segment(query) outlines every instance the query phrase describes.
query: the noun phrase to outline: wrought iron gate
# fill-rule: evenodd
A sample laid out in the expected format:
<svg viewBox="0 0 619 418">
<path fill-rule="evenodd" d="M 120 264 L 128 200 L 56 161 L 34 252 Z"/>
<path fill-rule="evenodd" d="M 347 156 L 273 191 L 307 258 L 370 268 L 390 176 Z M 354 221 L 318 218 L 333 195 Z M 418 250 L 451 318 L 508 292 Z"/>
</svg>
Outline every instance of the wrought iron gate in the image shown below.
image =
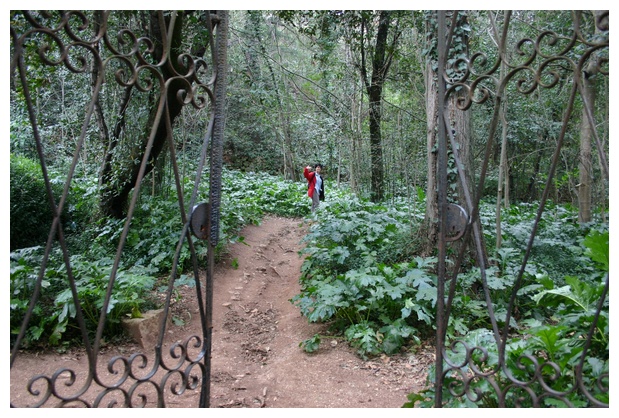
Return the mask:
<svg viewBox="0 0 619 418">
<path fill-rule="evenodd" d="M 35 144 L 46 185 L 53 220 L 32 298 L 11 353 L 12 370 L 40 294 L 52 246 L 58 246 L 64 256 L 67 279 L 76 309 L 76 315 L 88 361 L 88 371 L 80 371 L 64 367 L 51 374 L 34 376 L 27 382 L 27 393 L 33 400 L 24 404 L 11 397 L 11 407 L 85 406 L 89 407 L 110 406 L 130 407 L 149 406 L 165 407 L 170 396 L 179 397 L 190 390 L 199 391 L 199 407 L 209 407 L 212 313 L 213 249 L 218 242 L 227 57 L 226 50 L 229 15 L 224 11 L 205 13 L 203 23 L 209 38 L 204 44 L 211 57 L 203 58 L 178 51 L 172 41 L 179 16 L 174 12 L 148 12 L 152 24 L 159 24 L 161 39 L 141 38 L 128 28 L 110 29 L 110 12 L 85 12 L 75 11 L 35 12 L 11 12 L 11 83 L 19 83 L 26 103 Z M 95 336 L 91 340 L 85 326 L 61 218 L 79 158 L 97 111 L 97 101 L 102 90 L 114 82 L 132 94 L 150 94 L 157 111 L 149 132 L 145 134 L 143 155 L 126 215 Z M 174 258 L 156 344 L 153 351 L 111 358 L 106 366 L 101 364 L 102 335 L 114 283 L 118 278 L 119 267 L 144 177 L 152 158 L 158 128 L 164 132 L 163 145 L 168 147 L 174 174 L 182 228 Z M 51 189 L 43 143 L 43 138 L 35 110 L 30 63 L 36 58 L 39 66 L 65 68 L 72 73 L 92 77 L 92 95 L 87 107 L 81 131 L 74 150 L 72 164 L 66 174 L 63 195 L 56 202 Z M 186 243 L 190 250 L 202 332 L 172 346 L 166 356 L 163 349 L 172 293 L 177 274 L 180 250 Z M 202 149 L 191 197 L 187 207 L 175 154 L 176 145 L 173 136 L 171 110 L 174 106 L 208 110 L 209 122 L 202 143 Z M 210 151 L 209 203 L 198 203 L 198 190 Z M 201 268 L 190 232 L 200 239 L 207 240 L 207 264 Z M 188 215 L 186 207 L 194 208 Z"/>
<path fill-rule="evenodd" d="M 450 46 L 454 41 L 457 13 L 452 13 L 451 18 L 442 10 L 437 15 L 439 40 L 438 45 L 439 91 L 438 176 L 439 236 L 439 263 L 437 317 L 437 340 L 434 397 L 435 408 L 444 406 L 445 398 L 452 397 L 476 405 L 503 407 L 526 406 L 538 407 L 551 398 L 558 406 L 574 407 L 571 396 L 578 393 L 591 407 L 609 407 L 597 396 L 608 395 L 609 375 L 607 371 L 595 377 L 583 375 L 591 342 L 603 304 L 607 303 L 609 281 L 607 272 L 602 283 L 603 289 L 586 341 L 578 341 L 583 347 L 569 387 L 558 387 L 554 383 L 565 370 L 552 359 L 536 353 L 523 353 L 509 360 L 507 343 L 509 339 L 517 292 L 521 289 L 525 270 L 549 193 L 576 99 L 581 96 L 587 119 L 594 134 L 603 178 L 609 182 L 608 164 L 602 141 L 597 133 L 591 105 L 583 91 L 583 79 L 592 64 L 596 73 L 608 76 L 608 11 L 595 15 L 595 27 L 607 35 L 596 38 L 586 35 L 582 29 L 583 15 L 579 12 L 572 12 L 573 25 L 570 37 L 546 30 L 535 39 L 522 39 L 514 44 L 514 56 L 520 58 L 517 63 L 510 62 L 507 55 L 499 50 L 496 61 L 488 60 L 481 54 L 470 55 L 468 59 L 456 60 L 449 56 Z M 523 95 L 555 86 L 564 76 L 571 80 L 571 91 L 563 116 L 562 125 L 546 182 L 519 272 L 513 284 L 506 315 L 501 326 L 494 308 L 486 273 L 487 264 L 484 256 L 480 216 L 480 199 L 487 174 L 487 169 L 499 122 L 499 112 L 510 82 L 518 83 L 517 93 Z M 478 279 L 481 284 L 492 327 L 484 343 L 472 344 L 463 340 L 446 342 L 446 332 L 466 245 L 462 245 L 451 269 L 446 266 L 448 242 L 459 238 L 465 243 L 471 242 L 480 272 Z M 471 193 L 454 136 L 449 101 L 457 95 L 457 111 L 466 111 L 477 105 L 492 101 L 494 112 L 488 131 L 486 154 L 479 173 L 479 183 L 476 193 Z M 449 150 L 454 159 L 464 194 L 464 208 L 448 201 L 447 163 Z M 511 13 L 505 11 L 501 43 L 505 46 Z M 559 63 L 565 73 L 561 75 L 552 68 Z M 506 72 L 501 72 L 501 63 L 505 66 Z M 490 361 L 493 355 L 497 356 L 496 362 Z M 486 403 L 490 397 L 495 404 Z"/>
</svg>

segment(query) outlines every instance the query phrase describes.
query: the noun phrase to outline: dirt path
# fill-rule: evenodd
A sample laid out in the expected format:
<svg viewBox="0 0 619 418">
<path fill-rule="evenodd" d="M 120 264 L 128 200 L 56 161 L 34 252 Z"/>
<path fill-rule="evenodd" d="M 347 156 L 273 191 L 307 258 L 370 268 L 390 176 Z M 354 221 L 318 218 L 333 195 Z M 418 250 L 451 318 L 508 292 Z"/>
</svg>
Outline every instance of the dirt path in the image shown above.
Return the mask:
<svg viewBox="0 0 619 418">
<path fill-rule="evenodd" d="M 421 389 L 425 382 L 427 367 L 434 355 L 429 351 L 418 354 L 407 353 L 364 361 L 343 341 L 333 338 L 324 338 L 317 353 L 306 354 L 298 344 L 318 333 L 327 334 L 326 328 L 320 324 L 309 324 L 289 300 L 300 291 L 298 280 L 302 259 L 298 253 L 306 228 L 300 220 L 267 217 L 260 226 L 248 226 L 241 232 L 245 243 L 236 243 L 217 266 L 214 282 L 212 359 L 211 380 L 211 407 L 324 408 L 399 408 L 405 403 L 407 394 Z M 31 401 L 24 388 L 28 379 L 38 373 L 52 373 L 65 365 L 75 370 L 86 367 L 86 357 L 78 352 L 61 354 L 22 354 L 11 371 L 11 402 L 16 406 L 30 405 Z M 172 308 L 173 316 L 183 319 L 184 325 L 171 325 L 168 334 L 170 340 L 182 341 L 186 335 L 200 334 L 194 289 L 182 288 Z M 169 407 L 196 407 L 200 391 L 192 390 L 167 402 Z M 130 344 L 125 347 L 107 347 L 103 354 L 109 356 L 119 354 L 125 356 L 142 351 L 139 346 Z"/>
</svg>

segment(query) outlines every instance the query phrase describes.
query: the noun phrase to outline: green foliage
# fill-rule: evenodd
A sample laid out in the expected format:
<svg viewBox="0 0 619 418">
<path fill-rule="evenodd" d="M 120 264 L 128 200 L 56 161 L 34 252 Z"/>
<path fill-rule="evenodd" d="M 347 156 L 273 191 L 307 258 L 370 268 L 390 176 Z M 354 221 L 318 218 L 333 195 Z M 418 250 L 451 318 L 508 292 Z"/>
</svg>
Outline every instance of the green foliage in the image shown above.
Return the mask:
<svg viewBox="0 0 619 418">
<path fill-rule="evenodd" d="M 48 236 L 53 218 L 45 185 L 39 164 L 26 158 L 11 155 L 10 162 L 10 217 L 11 221 L 10 236 L 10 249 L 14 249 L 44 244 Z M 54 184 L 53 191 L 56 199 L 62 192 L 62 185 Z"/>
<path fill-rule="evenodd" d="M 477 370 L 483 370 L 491 375 L 493 382 L 482 378 L 471 379 L 465 388 L 461 380 L 470 373 L 469 366 L 453 367 L 444 364 L 444 370 L 448 370 L 443 383 L 443 407 L 487 407 L 494 408 L 499 406 L 494 387 L 505 388 L 512 384 L 512 378 L 522 382 L 530 382 L 528 387 L 531 392 L 527 392 L 516 387 L 506 392 L 505 407 L 534 407 L 533 400 L 529 393 L 542 393 L 545 389 L 542 384 L 566 395 L 557 398 L 547 397 L 541 400 L 541 407 L 567 407 L 567 402 L 576 407 L 586 407 L 591 406 L 588 399 L 578 391 L 571 391 L 583 351 L 583 341 L 573 338 L 568 327 L 559 324 L 534 327 L 526 331 L 527 336 L 517 336 L 509 339 L 506 345 L 506 365 L 512 377 L 508 378 L 498 364 L 498 347 L 491 332 L 484 329 L 473 330 L 460 340 L 469 347 L 477 347 L 472 360 Z M 584 387 L 595 388 L 598 380 L 608 387 L 608 377 L 602 376 L 609 373 L 608 353 L 589 352 L 582 371 L 582 375 Z M 435 389 L 433 385 L 434 365 L 428 373 L 428 388 L 408 395 L 409 402 L 405 403 L 404 407 L 434 407 Z M 447 352 L 451 364 L 465 364 L 464 350 Z M 594 395 L 600 402 L 609 403 L 608 392 L 594 391 Z M 548 361 L 555 363 L 557 368 L 546 366 Z M 488 353 L 482 356 L 481 347 Z"/>
<path fill-rule="evenodd" d="M 368 132 L 367 122 L 351 119 L 351 104 L 356 115 L 367 114 L 367 102 L 351 103 L 349 98 L 358 96 L 358 80 L 349 64 L 359 57 L 360 37 L 373 38 L 374 24 L 358 30 L 361 21 L 369 23 L 376 11 L 254 11 L 232 13 L 231 26 L 238 39 L 229 46 L 231 69 L 229 87 L 230 102 L 224 151 L 229 166 L 258 172 L 245 174 L 223 170 L 220 242 L 216 252 L 224 251 L 227 243 L 243 240 L 237 234 L 245 224 L 258 224 L 265 213 L 307 218 L 312 222 L 301 279 L 302 291 L 293 300 L 310 321 L 330 322 L 363 356 L 395 352 L 432 334 L 437 293 L 432 260 L 416 258 L 416 221 L 424 218 L 423 209 L 394 200 L 390 206 L 374 205 L 330 187 L 326 203 L 311 216 L 304 182 L 283 181 L 273 176 L 304 160 L 324 162 L 345 180 L 353 171 L 360 196 L 370 183 Z M 547 202 L 511 313 L 507 350 L 509 370 L 521 381 L 531 379 L 532 359 L 557 361 L 561 368 L 552 384 L 558 388 L 569 387 L 585 336 L 593 326 L 593 341 L 583 375 L 592 381 L 608 370 L 609 332 L 608 299 L 594 325 L 594 313 L 610 269 L 608 225 L 579 225 L 574 208 L 557 203 L 574 200 L 579 123 L 570 122 L 551 194 L 555 202 Z M 561 80 L 554 89 L 539 89 L 532 95 L 513 94 L 522 84 L 506 86 L 510 176 L 512 205 L 502 218 L 503 247 L 492 254 L 493 265 L 485 271 L 486 282 L 481 284 L 479 269 L 472 268 L 458 276 L 447 335 L 450 342 L 461 337 L 469 344 L 489 348 L 483 368 L 495 368 L 497 356 L 483 286 L 489 290 L 498 324 L 504 326 L 512 292 L 532 230 L 539 195 L 547 176 L 549 156 L 562 129 L 561 118 L 567 96 L 560 91 L 571 84 L 565 68 L 556 65 L 541 81 L 557 70 Z M 426 199 L 425 181 L 425 108 L 420 89 L 425 64 L 415 57 L 436 58 L 436 16 L 430 12 L 413 12 L 415 31 L 406 13 L 399 14 L 401 37 L 384 91 L 387 102 L 382 118 L 385 183 L 391 197 L 412 193 L 420 203 Z M 31 160 L 37 158 L 20 84 L 11 89 L 10 147 L 11 155 L 11 272 L 10 321 L 13 334 L 28 308 L 42 261 L 40 246 L 47 238 L 52 217 L 39 165 Z M 110 265 L 126 222 L 99 218 L 97 177 L 103 151 L 98 137 L 90 126 L 78 168 L 85 176 L 74 180 L 61 218 L 71 255 L 71 268 L 90 330 L 96 324 L 110 272 Z M 174 191 L 162 182 L 154 196 L 143 192 L 129 230 L 108 313 L 110 334 L 122 315 L 138 316 L 151 302 L 147 299 L 154 279 L 169 272 L 183 226 Z M 45 66 L 38 57 L 38 46 L 50 43 L 49 56 L 58 56 L 58 46 L 43 33 L 34 31 L 24 47 L 29 86 L 32 92 L 55 199 L 62 193 L 63 180 L 56 172 L 67 163 L 82 129 L 83 113 L 91 96 L 90 79 L 61 66 Z M 67 270 L 55 247 L 41 279 L 42 293 L 34 308 L 26 343 L 64 344 L 75 330 L 75 307 L 67 287 Z M 515 68 L 537 47 L 548 57 L 572 40 L 568 11 L 518 11 L 510 29 L 508 44 L 519 46 L 506 52 Z M 476 33 L 478 12 L 460 12 L 448 57 L 447 75 L 457 78 L 462 72 L 467 42 L 482 49 L 490 64 L 498 54 L 492 42 Z M 140 138 L 149 113 L 148 95 L 144 95 L 127 110 L 123 136 L 114 153 L 118 163 L 111 179 L 121 180 L 124 163 L 134 160 L 132 138 Z M 177 130 L 184 133 L 182 158 L 198 159 L 200 130 L 208 123 L 204 117 L 184 115 Z M 489 101 L 471 110 L 471 139 L 486 144 L 492 111 Z M 119 93 L 113 60 L 101 102 L 107 120 L 116 123 Z M 200 50 L 206 35 L 202 12 L 189 13 L 190 48 Z M 135 11 L 115 14 L 108 22 L 113 32 L 122 27 L 136 29 L 142 21 Z M 482 205 L 480 215 L 488 243 L 493 242 L 495 215 L 493 205 Z M 552 42 L 512 42 L 522 35 L 533 40 L 541 33 L 539 23 L 563 36 Z M 481 380 L 471 386 L 486 394 L 480 403 L 491 408 L 498 404 L 487 381 Z M 408 406 L 432 406 L 432 389 L 409 397 Z M 491 161 L 484 191 L 494 197 L 499 180 Z M 455 397 L 445 392 L 446 406 L 478 406 L 466 396 Z M 180 270 L 189 266 L 190 256 L 186 243 L 180 243 Z M 11 26 L 22 33 L 27 22 L 21 15 L 11 12 Z M 321 340 L 317 335 L 300 344 L 308 352 L 317 351 Z M 601 87 L 596 104 L 599 110 L 607 106 L 608 93 Z M 207 254 L 204 243 L 194 239 L 199 259 Z M 449 376 L 446 385 L 459 385 L 459 371 Z M 575 406 L 587 406 L 587 401 L 574 395 L 570 400 Z M 557 399 L 545 399 L 546 406 L 563 406 Z M 199 201 L 207 201 L 208 190 L 202 185 Z M 582 18 L 591 27 L 592 14 L 583 11 Z M 275 15 L 291 24 L 271 24 Z M 516 394 L 506 400 L 511 407 L 517 403 Z M 607 200 L 605 185 L 601 186 L 601 201 Z M 183 274 L 176 283 L 192 283 Z M 508 382 L 503 375 L 497 375 L 498 384 Z M 59 12 L 52 12 L 49 22 L 58 18 Z M 608 394 L 595 395 L 608 403 Z M 285 87 L 295 85 L 294 94 Z"/>
<path fill-rule="evenodd" d="M 11 154 L 10 161 L 10 227 L 11 250 L 45 244 L 52 224 L 53 218 L 41 168 L 38 162 Z M 71 235 L 79 232 L 90 224 L 96 211 L 96 179 L 74 179 L 61 216 L 63 231 L 71 240 Z M 50 170 L 50 185 L 57 206 L 64 187 L 64 179 L 55 172 Z"/>
<path fill-rule="evenodd" d="M 17 100 L 18 94 L 15 92 L 11 91 L 10 114 L 10 145 L 11 155 L 13 154 L 32 159 L 36 159 L 37 157 L 36 147 L 32 140 L 32 130 L 23 101 Z"/>
<path fill-rule="evenodd" d="M 244 174 L 240 172 L 224 170 L 222 182 L 222 198 L 226 200 L 221 204 L 226 206 L 221 213 L 230 219 L 228 224 L 233 228 L 247 224 L 258 223 L 264 214 L 269 213 L 286 217 L 302 217 L 310 213 L 310 206 L 307 196 L 306 182 L 295 182 L 281 179 L 281 177 L 262 173 L 248 173 Z"/>
<path fill-rule="evenodd" d="M 130 265 L 146 265 L 158 272 L 163 273 L 170 271 L 183 223 L 178 215 L 179 209 L 178 203 L 171 199 L 165 200 L 148 196 L 143 196 L 134 216 L 128 235 L 123 259 Z M 106 219 L 105 223 L 99 228 L 100 232 L 95 240 L 95 245 L 99 245 L 107 253 L 111 253 L 118 243 L 124 224 L 124 220 Z M 188 246 L 184 245 L 181 249 L 178 262 L 181 270 L 189 266 L 190 254 Z M 203 241 L 195 240 L 196 250 L 200 256 L 205 256 L 206 247 Z"/>
<path fill-rule="evenodd" d="M 593 322 L 599 301 L 604 290 L 605 284 L 602 280 L 590 282 L 567 276 L 565 280 L 567 285 L 543 290 L 537 294 L 533 298 L 537 303 L 552 309 L 553 313 L 551 320 L 563 324 L 569 331 L 570 336 L 581 341 L 585 340 L 590 327 L 593 326 Z M 596 321 L 592 344 L 595 350 L 602 352 L 606 349 L 607 354 L 609 342 L 608 338 L 609 332 L 608 302 L 606 302 L 604 309 Z"/>
<path fill-rule="evenodd" d="M 406 345 L 419 342 L 431 328 L 433 317 L 433 308 L 436 302 L 436 280 L 430 272 L 435 260 L 416 258 L 410 261 L 404 261 L 408 255 L 403 249 L 406 239 L 410 240 L 410 230 L 403 212 L 346 196 L 329 203 L 323 209 L 305 239 L 308 243 L 304 250 L 307 255 L 302 267 L 302 292 L 291 299 L 311 322 L 330 322 L 364 356 L 397 352 Z"/>
<path fill-rule="evenodd" d="M 141 311 L 155 307 L 151 297 L 156 279 L 170 272 L 183 226 L 179 214 L 180 209 L 174 191 L 160 196 L 141 195 L 127 235 L 121 266 L 117 273 L 108 310 L 105 328 L 106 336 L 114 336 L 120 332 L 119 323 L 124 316 L 139 316 Z M 76 281 L 77 295 L 84 313 L 87 328 L 92 332 L 97 326 L 111 271 L 112 262 L 125 225 L 125 220 L 102 218 L 96 221 L 97 179 L 76 179 L 72 184 L 67 212 L 71 215 L 64 226 L 71 252 L 71 272 Z M 309 214 L 310 203 L 306 197 L 305 183 L 284 181 L 274 176 L 263 175 L 259 176 L 224 170 L 222 185 L 221 234 L 217 252 L 223 252 L 228 243 L 243 239 L 236 234 L 246 224 L 257 224 L 267 212 L 283 216 L 301 216 Z M 68 274 L 58 249 L 54 247 L 42 280 L 42 290 L 29 324 L 25 344 L 65 344 L 72 339 L 77 329 L 73 296 L 68 287 Z M 42 247 L 17 249 L 11 255 L 11 329 L 14 334 L 18 332 L 33 293 L 42 260 Z M 180 246 L 178 263 L 180 273 L 191 267 L 190 252 L 186 242 Z M 21 158 L 14 166 L 29 174 L 40 169 L 36 163 Z M 205 242 L 194 238 L 193 242 L 200 262 L 206 257 L 207 247 Z M 175 285 L 188 284 L 181 274 Z M 200 196 L 209 196 L 205 185 L 200 191 Z M 11 217 L 11 232 L 18 219 Z M 36 187 L 43 187 L 39 180 Z M 41 177 L 33 174 L 35 180 Z"/>
<path fill-rule="evenodd" d="M 305 240 L 308 244 L 303 252 L 307 256 L 302 267 L 301 292 L 292 299 L 309 321 L 329 323 L 333 332 L 339 332 L 363 358 L 383 353 L 392 354 L 432 336 L 437 293 L 436 280 L 432 272 L 436 259 L 422 259 L 401 250 L 405 242 L 414 243 L 408 219 L 418 217 L 421 207 L 407 213 L 396 206 L 387 207 L 343 196 L 326 204 L 316 217 Z M 595 312 L 604 288 L 604 274 L 608 267 L 608 235 L 605 227 L 579 226 L 573 207 L 550 205 L 540 222 L 533 252 L 523 274 L 510 316 L 507 358 L 510 374 L 521 381 L 531 381 L 536 371 L 535 362 L 555 361 L 559 369 L 556 380 L 552 368 L 545 366 L 538 371 L 553 389 L 560 390 L 571 387 L 589 330 L 594 327 L 593 341 L 587 354 L 585 384 L 594 388 L 595 379 L 608 372 L 609 334 L 608 300 L 594 325 Z M 490 325 L 490 319 L 479 269 L 472 268 L 458 275 L 447 332 L 448 341 L 461 340 L 470 347 L 484 347 L 487 356 L 479 349 L 472 351 L 476 369 L 488 371 L 498 369 L 494 377 L 500 388 L 512 383 L 498 366 L 498 351 Z M 490 293 L 495 317 L 500 327 L 504 326 L 525 249 L 529 238 L 537 207 L 533 204 L 513 206 L 504 218 L 505 246 L 495 253 L 492 264 L 485 272 L 485 286 Z M 474 379 L 465 392 L 461 379 L 470 373 L 469 365 L 454 368 L 445 378 L 443 397 L 445 407 L 497 407 L 498 401 L 491 383 L 484 379 Z M 429 372 L 428 390 L 410 395 L 405 407 L 432 407 L 434 402 L 433 371 Z M 533 401 L 514 389 L 505 399 L 508 406 L 533 406 Z M 480 218 L 488 231 L 494 226 L 494 204 L 482 204 Z M 588 400 L 574 392 L 565 401 L 576 406 L 589 406 Z M 464 364 L 464 349 L 450 353 L 451 364 Z M 562 399 L 547 398 L 542 404 L 548 407 L 566 406 Z M 317 349 L 315 338 L 301 343 L 307 349 Z M 607 402 L 608 394 L 600 392 L 595 395 L 601 402 Z M 535 382 L 531 390 L 542 391 L 542 383 Z M 570 265 L 566 266 L 565 256 L 570 256 Z M 560 274 L 568 269 L 577 274 Z M 480 394 L 479 398 L 467 396 L 476 392 Z"/>
<path fill-rule="evenodd" d="M 77 336 L 76 308 L 69 284 L 66 267 L 60 261 L 56 253 L 49 264 L 58 266 L 47 268 L 41 283 L 41 291 L 31 319 L 24 344 L 28 346 L 36 343 L 43 344 L 58 345 L 63 341 L 68 341 Z M 136 265 L 118 273 L 107 309 L 105 336 L 112 336 L 119 333 L 120 319 L 126 316 L 135 316 L 140 310 L 152 303 L 147 299 L 155 281 L 150 269 Z M 88 261 L 81 255 L 76 255 L 71 258 L 71 272 L 74 279 L 78 298 L 88 330 L 94 331 L 99 320 L 100 311 L 103 307 L 113 260 L 104 258 L 94 261 Z M 17 334 L 33 293 L 38 276 L 37 269 L 42 260 L 41 248 L 19 250 L 11 254 L 11 333 Z"/>
<path fill-rule="evenodd" d="M 587 249 L 586 254 L 591 257 L 592 260 L 602 266 L 603 271 L 609 272 L 609 266 L 610 262 L 609 257 L 609 235 L 608 231 L 600 232 L 596 230 L 592 230 L 584 240 L 584 244 Z"/>
<path fill-rule="evenodd" d="M 305 352 L 312 353 L 317 351 L 321 342 L 321 338 L 319 334 L 315 334 L 314 336 L 309 339 L 306 340 L 299 343 L 299 346 L 302 347 Z"/>
<path fill-rule="evenodd" d="M 583 238 L 572 238 L 586 246 L 579 251 L 590 256 L 579 259 L 580 271 L 589 273 L 578 276 L 565 276 L 559 281 L 543 273 L 525 273 L 525 282 L 518 293 L 519 319 L 511 324 L 515 334 L 509 336 L 506 346 L 506 364 L 512 378 L 522 382 L 532 382 L 530 388 L 534 394 L 543 391 L 542 383 L 555 390 L 568 393 L 565 397 L 543 398 L 542 407 L 566 407 L 568 402 L 577 407 L 591 406 L 589 400 L 578 391 L 569 391 L 574 384 L 580 361 L 586 355 L 581 376 L 585 388 L 608 387 L 609 357 L 609 299 L 604 300 L 597 321 L 595 315 L 606 285 L 608 263 L 608 234 L 592 230 Z M 469 347 L 481 347 L 489 353 L 486 357 L 473 358 L 477 370 L 493 371 L 494 384 L 503 389 L 513 382 L 498 365 L 498 347 L 493 335 L 489 330 L 486 305 L 473 294 L 463 296 L 471 286 L 465 277 L 455 299 L 448 338 L 464 342 Z M 486 379 L 473 379 L 464 391 L 458 392 L 462 385 L 462 377 L 468 375 L 470 364 L 449 371 L 444 381 L 442 398 L 446 407 L 498 407 L 498 401 L 495 391 Z M 504 250 L 500 271 L 488 283 L 489 289 L 506 290 L 512 287 L 513 264 L 518 251 L 511 248 Z M 434 402 L 433 370 L 429 374 L 428 389 L 410 394 L 405 407 L 432 407 Z M 533 407 L 533 399 L 522 390 L 508 391 L 505 401 L 508 407 Z M 451 364 L 465 364 L 464 349 L 448 353 Z M 500 292 L 491 295 L 496 312 L 507 305 Z M 593 389 L 593 395 L 602 403 L 609 403 L 608 392 Z M 585 354 L 584 344 L 593 329 L 591 344 Z M 550 361 L 557 365 L 557 369 L 544 365 Z M 500 277 L 509 279 L 501 287 Z M 468 398 L 476 392 L 482 396 Z M 572 241 L 564 245 L 578 245 Z M 534 376 L 540 372 L 540 379 Z"/>
<path fill-rule="evenodd" d="M 233 258 L 233 259 L 231 263 L 232 268 L 236 270 L 238 269 L 239 265 L 238 260 L 237 258 Z"/>
<path fill-rule="evenodd" d="M 412 231 L 408 223 L 406 213 L 393 207 L 388 207 L 346 196 L 341 198 L 333 198 L 320 214 L 318 222 L 313 225 L 304 240 L 307 244 L 304 252 L 310 255 L 303 265 L 304 272 L 316 268 L 329 273 L 343 273 L 352 269 L 375 265 L 379 263 L 394 263 L 405 259 L 410 252 L 404 244 L 412 239 Z"/>
<path fill-rule="evenodd" d="M 147 298 L 154 285 L 153 270 L 139 265 L 135 265 L 125 270 L 120 270 L 114 282 L 113 292 L 106 310 L 106 327 L 112 334 L 119 333 L 120 319 L 124 317 L 141 317 L 140 311 L 147 305 Z M 77 296 L 89 328 L 94 329 L 99 321 L 99 316 L 104 304 L 109 279 L 113 263 L 112 259 L 103 259 L 92 261 L 83 260 L 81 256 L 76 256 L 71 259 L 72 270 L 76 280 Z M 54 300 L 55 308 L 60 312 L 57 319 L 60 324 L 75 318 L 76 309 L 70 289 L 64 289 Z M 57 276 L 50 278 L 59 282 L 66 280 L 66 273 L 62 270 L 55 272 Z"/>
<path fill-rule="evenodd" d="M 593 267 L 585 253 L 582 243 L 583 238 L 587 233 L 589 227 L 579 225 L 576 210 L 566 205 L 555 205 L 548 203 L 538 226 L 531 254 L 534 263 L 554 280 L 559 281 L 566 275 L 590 274 Z M 531 234 L 537 205 L 536 203 L 522 203 L 510 207 L 504 218 L 502 228 L 504 235 L 504 247 L 517 248 L 522 251 L 526 248 Z"/>
</svg>

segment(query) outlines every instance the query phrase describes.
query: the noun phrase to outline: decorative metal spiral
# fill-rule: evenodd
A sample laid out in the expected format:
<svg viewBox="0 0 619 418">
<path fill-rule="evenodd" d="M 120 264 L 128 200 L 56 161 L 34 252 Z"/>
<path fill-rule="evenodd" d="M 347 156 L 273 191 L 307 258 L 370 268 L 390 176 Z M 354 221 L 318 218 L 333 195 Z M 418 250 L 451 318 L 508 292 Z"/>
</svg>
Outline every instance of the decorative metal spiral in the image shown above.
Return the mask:
<svg viewBox="0 0 619 418">
<path fill-rule="evenodd" d="M 551 31 L 543 31 L 535 39 L 525 38 L 518 41 L 514 48 L 513 54 L 506 54 L 503 58 L 497 54 L 496 60 L 489 60 L 487 54 L 479 52 L 472 54 L 469 59 L 459 58 L 453 61 L 443 74 L 448 86 L 447 97 L 457 91 L 464 90 L 465 94 L 460 94 L 458 98 L 458 109 L 467 111 L 472 104 L 480 104 L 497 94 L 503 94 L 505 88 L 512 79 L 516 79 L 517 90 L 522 94 L 530 94 L 539 88 L 552 89 L 565 75 L 558 72 L 559 67 L 566 72 L 580 71 L 583 64 L 572 60 L 577 48 L 579 56 L 590 56 L 593 52 L 608 49 L 608 38 L 589 39 L 583 35 L 581 28 L 582 22 L 575 18 L 574 28 L 570 36 L 561 35 Z M 608 56 L 601 56 L 595 63 L 599 72 L 608 75 Z M 596 17 L 596 25 L 600 30 L 608 31 L 608 12 Z M 510 70 L 500 82 L 498 73 L 502 62 Z M 512 56 L 512 61 L 506 58 Z M 449 67 L 455 71 L 448 71 Z M 445 75 L 449 72 L 450 76 Z"/>
<path fill-rule="evenodd" d="M 27 385 L 28 392 L 32 397 L 32 402 L 28 407 L 37 407 L 55 405 L 65 407 L 76 406 L 99 407 L 143 407 L 150 403 L 160 407 L 166 406 L 165 392 L 175 396 L 181 396 L 188 390 L 198 390 L 206 377 L 206 367 L 201 361 L 205 354 L 200 337 L 192 336 L 184 341 L 170 346 L 170 356 L 177 360 L 172 364 L 167 364 L 157 356 L 149 366 L 149 357 L 143 353 L 136 353 L 129 356 L 115 356 L 108 361 L 105 369 L 106 373 L 88 371 L 87 376 L 65 366 L 57 370 L 51 376 L 39 375 L 32 377 Z M 100 388 L 96 397 L 92 400 L 86 396 L 87 391 L 92 390 L 95 385 Z M 191 355 L 188 347 L 199 348 L 198 354 Z"/>
</svg>

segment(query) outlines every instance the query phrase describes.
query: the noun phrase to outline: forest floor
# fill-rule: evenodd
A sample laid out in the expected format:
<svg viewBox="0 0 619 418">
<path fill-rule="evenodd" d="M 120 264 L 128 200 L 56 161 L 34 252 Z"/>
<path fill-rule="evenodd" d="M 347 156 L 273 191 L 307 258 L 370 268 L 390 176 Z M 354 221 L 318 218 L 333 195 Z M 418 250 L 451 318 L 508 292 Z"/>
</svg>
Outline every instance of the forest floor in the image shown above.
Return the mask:
<svg viewBox="0 0 619 418">
<path fill-rule="evenodd" d="M 213 320 L 210 407 L 216 408 L 400 408 L 407 400 L 407 394 L 421 390 L 425 387 L 428 367 L 435 359 L 432 347 L 423 347 L 415 351 L 363 360 L 342 338 L 330 337 L 326 325 L 309 322 L 289 300 L 300 292 L 299 277 L 303 259 L 299 252 L 308 227 L 302 220 L 267 216 L 259 226 L 251 225 L 240 231 L 245 240 L 231 246 L 216 267 L 213 294 Z M 76 372 L 76 380 L 87 372 L 88 362 L 83 351 L 75 349 L 64 352 L 21 352 L 10 371 L 10 389 L 11 405 L 18 407 L 32 406 L 34 398 L 26 389 L 28 380 L 38 374 L 52 375 L 64 366 Z M 166 338 L 167 342 L 184 341 L 189 335 L 201 335 L 195 288 L 183 286 L 178 291 L 171 306 L 171 316 L 177 319 L 168 326 Z M 118 355 L 126 357 L 145 351 L 137 344 L 129 342 L 121 345 L 106 344 L 100 356 L 108 359 Z M 199 390 L 187 390 L 183 394 L 167 400 L 166 407 L 191 408 L 198 406 Z M 298 345 L 316 334 L 323 336 L 318 351 L 308 354 Z M 96 395 L 85 394 L 82 398 L 91 403 Z"/>
</svg>

